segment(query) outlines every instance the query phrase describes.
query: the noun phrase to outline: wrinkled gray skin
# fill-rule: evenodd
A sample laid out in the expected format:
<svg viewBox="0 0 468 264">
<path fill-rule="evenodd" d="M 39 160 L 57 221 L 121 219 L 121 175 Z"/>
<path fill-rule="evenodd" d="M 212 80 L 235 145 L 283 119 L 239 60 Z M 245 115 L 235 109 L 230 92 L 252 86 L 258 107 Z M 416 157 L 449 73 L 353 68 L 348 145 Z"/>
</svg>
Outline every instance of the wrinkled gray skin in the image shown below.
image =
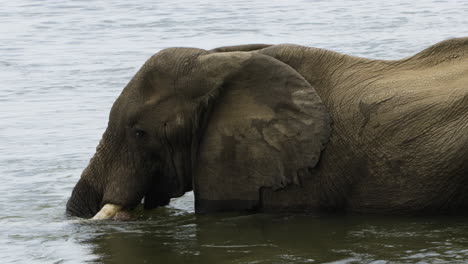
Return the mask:
<svg viewBox="0 0 468 264">
<path fill-rule="evenodd" d="M 147 209 L 168 204 L 170 198 L 178 197 L 193 189 L 195 193 L 195 208 L 198 213 L 221 211 L 249 211 L 352 212 L 394 214 L 466 214 L 468 206 L 468 38 L 444 41 L 406 59 L 393 61 L 371 60 L 348 56 L 320 49 L 291 45 L 248 45 L 219 48 L 211 51 L 188 48 L 174 48 L 163 50 L 149 59 L 125 88 L 112 107 L 107 128 L 93 158 L 78 182 L 67 205 L 67 212 L 71 215 L 88 218 L 93 216 L 107 203 L 126 211 L 134 208 L 143 198 Z"/>
</svg>

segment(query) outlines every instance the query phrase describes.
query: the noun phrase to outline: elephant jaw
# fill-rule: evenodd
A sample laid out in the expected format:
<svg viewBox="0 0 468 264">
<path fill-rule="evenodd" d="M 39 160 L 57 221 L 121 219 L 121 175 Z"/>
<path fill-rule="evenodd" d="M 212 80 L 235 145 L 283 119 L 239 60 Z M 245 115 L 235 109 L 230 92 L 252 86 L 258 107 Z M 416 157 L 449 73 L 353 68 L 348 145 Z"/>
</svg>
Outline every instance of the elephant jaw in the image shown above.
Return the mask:
<svg viewBox="0 0 468 264">
<path fill-rule="evenodd" d="M 131 220 L 136 219 L 130 213 L 124 210 L 122 206 L 113 204 L 105 204 L 101 209 L 92 219 L 93 220 L 110 220 L 108 219 L 117 220 Z"/>
</svg>

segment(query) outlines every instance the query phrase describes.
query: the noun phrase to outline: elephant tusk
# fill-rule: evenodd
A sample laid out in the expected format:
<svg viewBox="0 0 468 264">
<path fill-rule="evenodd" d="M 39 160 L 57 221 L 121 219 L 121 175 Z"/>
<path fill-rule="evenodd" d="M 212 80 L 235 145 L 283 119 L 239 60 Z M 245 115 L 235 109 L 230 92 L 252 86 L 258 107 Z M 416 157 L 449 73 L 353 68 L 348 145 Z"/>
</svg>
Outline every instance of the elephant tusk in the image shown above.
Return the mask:
<svg viewBox="0 0 468 264">
<path fill-rule="evenodd" d="M 111 204 L 105 204 L 102 208 L 92 219 L 93 220 L 104 220 L 113 218 L 122 208 L 122 206 Z"/>
</svg>

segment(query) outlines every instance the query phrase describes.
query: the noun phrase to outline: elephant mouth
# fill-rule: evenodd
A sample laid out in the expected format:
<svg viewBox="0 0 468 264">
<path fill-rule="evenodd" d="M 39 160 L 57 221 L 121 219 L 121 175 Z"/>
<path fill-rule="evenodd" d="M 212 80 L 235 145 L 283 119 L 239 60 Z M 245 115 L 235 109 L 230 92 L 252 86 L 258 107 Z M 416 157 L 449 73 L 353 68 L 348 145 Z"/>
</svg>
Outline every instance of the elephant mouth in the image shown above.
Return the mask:
<svg viewBox="0 0 468 264">
<path fill-rule="evenodd" d="M 134 212 L 134 208 L 139 205 L 128 207 L 117 204 L 111 203 L 105 203 L 101 208 L 91 219 L 94 220 L 120 220 L 122 221 L 135 220 L 138 218 Z M 166 193 L 155 192 L 154 190 L 150 190 L 143 198 L 143 207 L 146 211 L 152 209 L 169 204 L 170 200 L 170 195 Z"/>
<path fill-rule="evenodd" d="M 174 171 L 178 171 L 175 167 L 170 169 L 160 171 L 158 170 L 147 184 L 147 189 L 142 192 L 131 193 L 127 193 L 127 198 L 123 199 L 116 198 L 112 196 L 107 199 L 101 196 L 100 204 L 101 206 L 91 211 L 93 213 L 90 217 L 94 220 L 136 220 L 138 217 L 134 209 L 142 205 L 145 210 L 149 210 L 168 205 L 171 199 L 172 198 L 181 197 L 187 192 L 192 190 L 192 185 L 190 180 L 185 182 L 177 177 L 161 177 L 161 175 L 173 175 Z M 182 173 L 176 173 L 176 175 L 182 175 Z"/>
<path fill-rule="evenodd" d="M 101 209 L 93 218 L 92 216 L 92 220 L 102 220 L 115 219 L 120 215 L 129 211 L 123 210 L 123 206 L 107 203 Z"/>
<path fill-rule="evenodd" d="M 127 209 L 120 205 L 109 203 L 105 203 L 102 207 L 91 219 L 92 220 L 109 220 L 128 221 L 137 220 L 138 216 L 135 214 L 133 209 Z"/>
</svg>

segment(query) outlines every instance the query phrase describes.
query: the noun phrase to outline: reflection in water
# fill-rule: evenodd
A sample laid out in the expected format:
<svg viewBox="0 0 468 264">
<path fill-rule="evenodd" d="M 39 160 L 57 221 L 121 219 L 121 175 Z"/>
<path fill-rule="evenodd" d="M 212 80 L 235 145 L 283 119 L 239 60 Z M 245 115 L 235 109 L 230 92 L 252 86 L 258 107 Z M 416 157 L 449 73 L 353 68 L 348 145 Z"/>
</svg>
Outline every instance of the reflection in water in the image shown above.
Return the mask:
<svg viewBox="0 0 468 264">
<path fill-rule="evenodd" d="M 318 217 L 303 215 L 267 215 L 263 214 L 251 215 L 221 214 L 206 216 L 199 216 L 169 208 L 161 208 L 142 215 L 145 220 L 132 222 L 104 222 L 98 223 L 87 221 L 78 224 L 81 230 L 86 229 L 87 234 L 80 242 L 91 247 L 95 255 L 99 256 L 99 261 L 105 263 L 333 263 L 410 263 L 420 262 L 438 263 L 463 263 L 468 257 L 468 227 L 466 218 L 434 218 L 430 220 L 419 218 L 394 218 L 351 216 L 326 216 Z"/>
<path fill-rule="evenodd" d="M 91 246 L 93 253 L 98 257 L 100 261 L 107 263 L 140 263 L 157 261 L 163 263 L 190 263 L 190 261 L 200 255 L 197 248 L 196 229 L 197 228 L 195 215 L 191 213 L 181 212 L 174 209 L 166 208 L 161 208 L 152 211 L 150 214 L 141 213 L 142 220 L 136 221 L 126 222 L 104 221 L 96 223 L 95 221 L 85 221 L 79 225 L 87 225 L 88 231 L 88 235 L 80 242 L 85 244 Z"/>
<path fill-rule="evenodd" d="M 122 263 L 142 263 L 146 260 L 156 261 L 161 261 L 161 263 L 185 263 L 199 254 L 196 249 L 196 226 L 194 220 L 194 215 L 190 214 L 181 215 L 173 214 L 169 210 L 160 209 L 155 211 L 155 219 L 149 218 L 144 221 L 130 222 L 105 222 L 96 224 L 91 223 L 99 235 L 83 242 L 92 246 L 94 254 L 98 256 L 102 262 Z"/>
</svg>

